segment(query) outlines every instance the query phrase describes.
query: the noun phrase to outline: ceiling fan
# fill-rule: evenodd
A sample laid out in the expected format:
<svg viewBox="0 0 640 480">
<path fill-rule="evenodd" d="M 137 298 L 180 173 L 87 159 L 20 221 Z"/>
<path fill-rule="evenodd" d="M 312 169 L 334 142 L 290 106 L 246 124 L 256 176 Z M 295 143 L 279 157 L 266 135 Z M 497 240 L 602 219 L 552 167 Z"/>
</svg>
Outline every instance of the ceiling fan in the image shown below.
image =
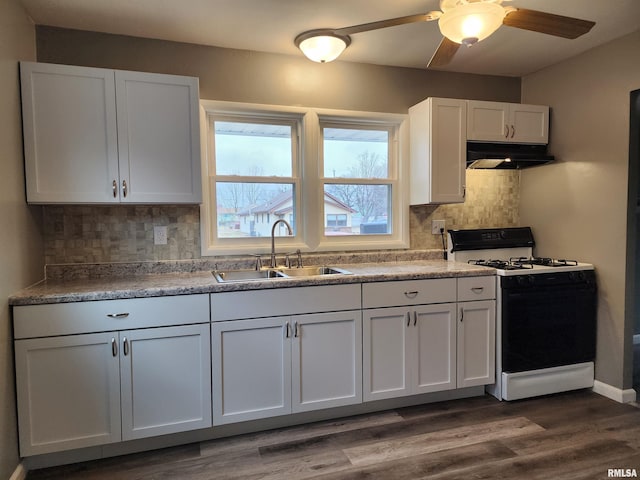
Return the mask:
<svg viewBox="0 0 640 480">
<path fill-rule="evenodd" d="M 434 11 L 335 29 L 317 29 L 301 33 L 295 38 L 295 43 L 309 59 L 322 63 L 335 60 L 351 42 L 350 35 L 404 24 L 437 20 L 443 38 L 429 62 L 428 67 L 446 66 L 451 61 L 461 45 L 470 46 L 488 37 L 502 25 L 538 32 L 569 39 L 574 39 L 590 31 L 595 22 L 533 10 L 509 6 L 503 6 L 502 3 L 511 0 L 440 0 L 441 11 Z"/>
</svg>

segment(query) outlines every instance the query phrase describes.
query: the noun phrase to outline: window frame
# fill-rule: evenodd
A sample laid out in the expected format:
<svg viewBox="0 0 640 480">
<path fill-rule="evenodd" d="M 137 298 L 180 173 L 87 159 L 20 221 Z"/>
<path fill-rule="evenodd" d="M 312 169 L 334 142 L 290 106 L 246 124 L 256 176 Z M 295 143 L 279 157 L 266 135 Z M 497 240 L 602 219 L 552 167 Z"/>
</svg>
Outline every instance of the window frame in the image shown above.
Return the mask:
<svg viewBox="0 0 640 480">
<path fill-rule="evenodd" d="M 296 145 L 292 168 L 294 183 L 294 200 L 296 207 L 296 228 L 294 237 L 278 237 L 276 248 L 280 252 L 298 249 L 304 252 L 350 250 L 409 249 L 409 229 L 408 176 L 409 162 L 408 115 L 254 104 L 205 100 L 201 100 L 201 130 L 203 202 L 201 206 L 201 253 L 203 257 L 225 255 L 252 254 L 266 254 L 270 252 L 270 237 L 217 237 L 217 216 L 211 214 L 216 211 L 216 183 L 222 179 L 243 182 L 247 179 L 260 179 L 260 183 L 290 183 L 287 177 L 216 176 L 215 171 L 213 119 L 231 119 L 249 122 L 289 122 L 293 125 L 292 140 Z M 392 184 L 391 200 L 392 234 L 325 236 L 324 184 L 346 179 L 345 183 L 354 183 Z M 389 179 L 349 179 L 324 178 L 321 125 L 334 125 L 340 128 L 356 128 L 389 129 L 389 175 Z"/>
</svg>

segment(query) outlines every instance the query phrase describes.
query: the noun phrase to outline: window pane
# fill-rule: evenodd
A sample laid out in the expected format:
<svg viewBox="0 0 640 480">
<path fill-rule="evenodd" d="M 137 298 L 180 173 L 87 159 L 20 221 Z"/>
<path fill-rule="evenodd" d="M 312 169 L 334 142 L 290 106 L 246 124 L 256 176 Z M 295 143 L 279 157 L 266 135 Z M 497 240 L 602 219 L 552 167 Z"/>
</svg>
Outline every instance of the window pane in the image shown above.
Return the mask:
<svg viewBox="0 0 640 480">
<path fill-rule="evenodd" d="M 253 237 L 270 236 L 273 223 L 280 218 L 287 220 L 295 231 L 295 224 L 292 220 L 296 219 L 293 189 L 293 184 L 242 183 L 216 182 L 217 224 L 218 238 L 241 237 Z M 286 226 L 282 224 L 275 231 L 276 236 L 287 236 Z"/>
<path fill-rule="evenodd" d="M 220 121 L 214 121 L 215 139 L 215 155 L 216 175 L 269 176 L 292 176 L 292 127 L 288 125 L 277 125 Z"/>
<path fill-rule="evenodd" d="M 326 236 L 372 234 L 391 234 L 391 214 L 390 207 L 391 185 L 329 184 L 325 184 L 324 209 L 325 215 L 324 224 Z"/>
<path fill-rule="evenodd" d="M 331 128 L 323 128 L 324 177 L 359 178 L 388 178 L 388 152 L 389 132 L 384 130 Z"/>
</svg>

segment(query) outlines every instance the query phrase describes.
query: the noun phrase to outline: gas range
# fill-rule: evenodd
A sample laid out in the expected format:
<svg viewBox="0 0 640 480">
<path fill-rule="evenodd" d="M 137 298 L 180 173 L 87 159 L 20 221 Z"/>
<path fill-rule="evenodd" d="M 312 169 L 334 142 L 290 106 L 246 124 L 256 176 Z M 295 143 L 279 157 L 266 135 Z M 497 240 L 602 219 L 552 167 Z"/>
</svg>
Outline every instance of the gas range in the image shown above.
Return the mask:
<svg viewBox="0 0 640 480">
<path fill-rule="evenodd" d="M 593 386 L 597 317 L 596 313 L 597 291 L 596 278 L 593 265 L 569 259 L 542 258 L 533 256 L 534 240 L 530 227 L 495 229 L 448 230 L 448 260 L 496 268 L 497 278 L 496 301 L 496 383 L 486 387 L 489 393 L 502 400 L 514 400 Z"/>
</svg>

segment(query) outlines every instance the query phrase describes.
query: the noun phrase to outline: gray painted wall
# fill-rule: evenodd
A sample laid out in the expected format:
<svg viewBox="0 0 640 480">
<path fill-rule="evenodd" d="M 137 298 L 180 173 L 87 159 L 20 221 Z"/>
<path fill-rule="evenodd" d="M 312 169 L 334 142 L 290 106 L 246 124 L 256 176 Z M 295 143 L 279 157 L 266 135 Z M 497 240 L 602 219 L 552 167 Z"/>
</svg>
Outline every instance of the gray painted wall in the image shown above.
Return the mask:
<svg viewBox="0 0 640 480">
<path fill-rule="evenodd" d="M 40 228 L 40 208 L 30 208 L 26 206 L 24 188 L 22 139 L 18 66 L 18 60 L 33 60 L 35 56 L 35 29 L 18 0 L 3 0 L 0 4 L 0 109 L 0 184 L 0 259 L 0 478 L 6 479 L 11 476 L 19 462 L 18 451 L 14 383 L 12 335 L 10 312 L 7 299 L 10 294 L 40 279 L 43 274 L 43 249 Z"/>
</svg>

